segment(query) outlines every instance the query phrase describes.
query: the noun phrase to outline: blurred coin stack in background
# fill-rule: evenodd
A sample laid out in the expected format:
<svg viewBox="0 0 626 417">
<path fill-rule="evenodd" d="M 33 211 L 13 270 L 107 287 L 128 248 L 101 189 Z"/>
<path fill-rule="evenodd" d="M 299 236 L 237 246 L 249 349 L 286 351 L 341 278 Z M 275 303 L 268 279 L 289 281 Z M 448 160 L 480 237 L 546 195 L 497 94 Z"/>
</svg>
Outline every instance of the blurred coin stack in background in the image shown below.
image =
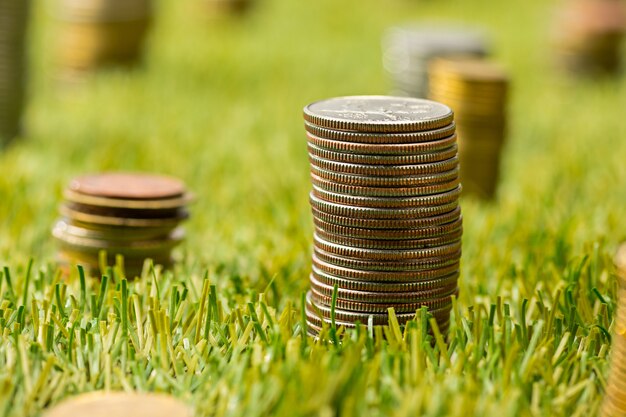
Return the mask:
<svg viewBox="0 0 626 417">
<path fill-rule="evenodd" d="M 59 19 L 61 23 L 60 32 L 60 44 L 59 59 L 62 72 L 61 76 L 70 78 L 83 76 L 85 72 L 105 66 L 116 65 L 132 65 L 138 63 L 141 59 L 147 34 L 152 20 L 152 0 L 60 0 Z"/>
<path fill-rule="evenodd" d="M 614 321 L 611 351 L 611 363 L 609 377 L 607 382 L 605 396 L 600 415 L 606 417 L 622 416 L 626 415 L 626 307 L 626 244 L 623 244 L 619 249 L 615 259 L 618 275 L 619 286 L 617 294 L 617 309 Z"/>
<path fill-rule="evenodd" d="M 203 7 L 210 17 L 217 17 L 233 15 L 242 15 L 250 10 L 254 3 L 253 0 L 201 0 Z"/>
<path fill-rule="evenodd" d="M 505 141 L 507 93 L 509 83 L 507 74 L 500 66 L 487 60 L 466 58 L 439 58 L 431 62 L 429 69 L 429 98 L 443 103 L 454 109 L 459 139 L 459 152 L 461 171 L 461 178 L 464 188 L 464 193 L 469 193 L 485 198 L 492 198 L 496 191 L 499 172 L 501 150 Z"/>
<path fill-rule="evenodd" d="M 116 255 L 123 255 L 126 275 L 131 278 L 140 274 L 145 259 L 150 258 L 156 263 L 166 267 L 172 264 L 172 249 L 184 239 L 184 231 L 180 226 L 181 221 L 188 217 L 187 205 L 191 198 L 182 182 L 171 177 L 143 174 L 117 173 L 105 173 L 75 178 L 64 192 L 65 200 L 60 208 L 61 217 L 53 227 L 53 235 L 58 241 L 60 262 L 67 265 L 81 264 L 94 273 L 100 272 L 100 252 L 105 251 L 107 255 L 106 262 L 108 266 L 116 263 Z"/>
<path fill-rule="evenodd" d="M 392 94 L 397 95 L 422 98 L 426 97 L 428 92 L 428 63 L 434 58 L 456 56 L 483 57 L 488 54 L 488 46 L 485 37 L 478 31 L 467 28 L 447 28 L 440 25 L 434 26 L 417 26 L 397 27 L 389 29 L 383 38 L 383 65 L 394 87 Z"/>
<path fill-rule="evenodd" d="M 27 53 L 26 40 L 30 2 L 29 0 L 0 0 L 0 146 L 12 139 L 20 134 L 22 114 L 24 106 L 27 77 Z"/>
<path fill-rule="evenodd" d="M 622 43 L 626 26 L 626 5 L 623 0 L 572 0 L 563 3 L 558 13 L 553 36 L 556 49 L 555 55 L 560 66 L 573 73 L 596 73 L 600 72 L 615 73 L 620 69 L 622 58 Z"/>
<path fill-rule="evenodd" d="M 354 327 L 355 323 L 383 325 L 388 323 L 388 309 L 393 307 L 401 324 L 415 317 L 416 311 L 425 305 L 437 320 L 442 332 L 448 329 L 452 297 L 456 295 L 461 253 L 462 219 L 458 199 L 461 191 L 453 114 L 448 106 L 422 99 L 378 96 L 338 97 L 310 104 L 304 110 L 313 188 L 310 197 L 315 228 L 310 291 L 307 295 L 306 313 L 311 333 L 320 332 L 323 322 L 330 323 L 333 292 L 337 285 L 335 318 L 338 326 Z"/>
</svg>

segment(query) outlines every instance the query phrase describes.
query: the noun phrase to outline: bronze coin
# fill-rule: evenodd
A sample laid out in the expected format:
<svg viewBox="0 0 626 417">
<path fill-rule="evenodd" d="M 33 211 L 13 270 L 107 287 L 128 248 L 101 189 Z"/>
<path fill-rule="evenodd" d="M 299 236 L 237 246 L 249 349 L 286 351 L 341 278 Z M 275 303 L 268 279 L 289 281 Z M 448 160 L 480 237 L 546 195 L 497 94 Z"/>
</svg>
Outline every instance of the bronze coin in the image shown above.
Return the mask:
<svg viewBox="0 0 626 417">
<path fill-rule="evenodd" d="M 323 273 L 330 277 L 338 277 L 355 281 L 372 282 L 380 282 L 411 283 L 421 281 L 430 281 L 446 277 L 454 273 L 458 273 L 460 267 L 460 263 L 459 259 L 448 262 L 444 265 L 438 266 L 426 267 L 419 270 L 407 270 L 402 268 L 390 271 L 388 270 L 367 270 L 351 268 L 334 264 L 318 257 L 314 251 L 312 258 L 313 267 L 312 272 L 320 278 Z"/>
<path fill-rule="evenodd" d="M 455 264 L 459 262 L 461 255 L 461 251 L 454 253 L 433 257 L 414 259 L 409 259 L 400 261 L 357 259 L 331 253 L 314 246 L 314 252 L 318 259 L 337 266 L 368 271 L 423 271 L 433 269 L 437 269 Z"/>
<path fill-rule="evenodd" d="M 348 290 L 381 293 L 411 293 L 424 291 L 428 291 L 457 284 L 459 275 L 459 270 L 447 275 L 436 279 L 399 282 L 394 282 L 360 281 L 338 277 L 325 273 L 313 265 L 311 276 L 319 282 L 332 288 L 336 284 L 340 289 Z"/>
<path fill-rule="evenodd" d="M 310 143 L 307 146 L 309 154 L 323 159 L 341 163 L 375 165 L 403 165 L 424 164 L 444 161 L 456 156 L 458 152 L 458 146 L 454 145 L 441 151 L 422 154 L 406 155 L 364 155 L 353 153 L 331 151 L 314 145 Z"/>
<path fill-rule="evenodd" d="M 325 230 L 315 227 L 315 234 L 325 241 L 336 244 L 355 248 L 370 249 L 397 250 L 431 248 L 449 244 L 460 240 L 462 236 L 462 228 L 442 236 L 418 239 L 403 239 L 393 240 L 363 239 L 343 236 L 327 232 Z"/>
<path fill-rule="evenodd" d="M 355 196 L 327 191 L 314 185 L 312 193 L 320 199 L 339 204 L 353 206 L 375 208 L 394 208 L 398 209 L 425 206 L 436 206 L 451 203 L 458 200 L 461 194 L 461 186 L 447 192 L 414 197 L 373 197 Z"/>
<path fill-rule="evenodd" d="M 44 413 L 44 417 L 108 417 L 112 416 L 121 417 L 193 417 L 192 409 L 173 397 L 166 394 L 113 392 L 96 391 L 91 393 L 83 394 L 65 400 Z"/>
<path fill-rule="evenodd" d="M 363 155 L 424 155 L 436 152 L 440 152 L 450 148 L 457 143 L 457 136 L 455 134 L 432 141 L 427 142 L 401 143 L 396 144 L 392 143 L 361 143 L 340 141 L 317 136 L 311 133 L 307 132 L 306 136 L 309 143 L 319 148 L 337 152 L 342 152 Z"/>
<path fill-rule="evenodd" d="M 461 210 L 458 206 L 453 210 L 449 212 L 429 217 L 402 219 L 379 219 L 361 218 L 335 215 L 324 212 L 312 207 L 313 216 L 327 222 L 339 225 L 351 227 L 375 229 L 414 229 L 442 225 L 459 219 L 461 215 Z"/>
<path fill-rule="evenodd" d="M 459 186 L 460 180 L 458 176 L 450 181 L 432 185 L 413 187 L 400 188 L 394 187 L 364 187 L 338 183 L 325 179 L 314 174 L 311 174 L 312 185 L 327 191 L 341 194 L 357 196 L 374 197 L 404 198 L 422 196 L 448 192 L 453 190 Z"/>
<path fill-rule="evenodd" d="M 69 189 L 74 192 L 99 197 L 125 199 L 163 199 L 180 197 L 184 195 L 186 191 L 185 185 L 180 180 L 166 176 L 141 173 L 123 173 L 112 172 L 110 173 L 97 174 L 78 177 L 71 181 Z"/>
<path fill-rule="evenodd" d="M 335 141 L 372 144 L 396 144 L 426 142 L 431 142 L 451 136 L 455 133 L 455 124 L 453 122 L 443 127 L 426 131 L 407 133 L 378 133 L 374 134 L 336 130 L 320 127 L 305 121 L 305 130 L 314 136 Z"/>
<path fill-rule="evenodd" d="M 354 175 L 384 177 L 409 176 L 420 176 L 447 172 L 457 167 L 459 162 L 456 156 L 444 161 L 430 163 L 410 165 L 375 165 L 353 164 L 334 161 L 320 158 L 313 155 L 309 155 L 309 160 L 311 165 L 323 170 Z"/>
<path fill-rule="evenodd" d="M 449 223 L 441 225 L 429 227 L 410 229 L 373 229 L 350 227 L 343 226 L 327 222 L 321 219 L 313 217 L 314 224 L 317 228 L 334 235 L 360 239 L 387 240 L 419 240 L 443 236 L 449 233 L 454 233 L 462 229 L 462 215 L 459 218 Z"/>
<path fill-rule="evenodd" d="M 414 261 L 425 258 L 433 258 L 458 253 L 461 248 L 461 244 L 460 240 L 446 245 L 419 249 L 365 249 L 341 245 L 326 241 L 316 234 L 314 234 L 314 243 L 315 247 L 328 253 L 362 260 L 399 261 L 407 260 Z"/>
<path fill-rule="evenodd" d="M 417 291 L 389 292 L 369 291 L 355 290 L 338 286 L 337 291 L 337 295 L 338 299 L 376 304 L 384 303 L 389 304 L 415 303 L 424 300 L 429 300 L 448 296 L 457 292 L 457 282 L 455 281 L 449 285 L 434 287 L 429 289 Z M 312 274 L 310 278 L 311 288 L 316 292 L 327 297 L 332 297 L 334 290 L 334 286 L 318 281 Z"/>
<path fill-rule="evenodd" d="M 359 132 L 413 132 L 437 129 L 449 125 L 453 120 L 453 113 L 450 108 L 440 103 L 422 99 L 403 97 L 379 96 L 353 96 L 349 97 L 337 97 L 311 103 L 304 108 L 304 119 L 314 125 L 335 130 Z"/>
<path fill-rule="evenodd" d="M 183 211 L 180 218 L 168 218 L 164 219 L 158 218 L 147 219 L 143 218 L 124 218 L 107 216 L 90 214 L 74 210 L 66 205 L 62 205 L 60 208 L 60 213 L 64 216 L 78 222 L 87 223 L 95 225 L 100 225 L 132 227 L 148 227 L 161 228 L 174 227 L 180 223 L 184 218 L 188 217 L 188 213 Z"/>
<path fill-rule="evenodd" d="M 459 170 L 458 166 L 448 171 L 438 173 L 414 176 L 407 176 L 385 177 L 356 175 L 345 173 L 336 172 L 320 168 L 311 164 L 311 173 L 321 178 L 342 184 L 365 187 L 397 187 L 402 188 L 427 186 L 444 183 L 457 179 L 459 176 Z"/>
<path fill-rule="evenodd" d="M 458 201 L 454 201 L 438 205 L 393 209 L 374 208 L 366 207 L 352 206 L 334 203 L 318 198 L 312 191 L 310 197 L 310 201 L 312 208 L 332 215 L 358 218 L 361 219 L 397 219 L 404 220 L 420 218 L 427 218 L 451 212 L 460 206 Z"/>
<path fill-rule="evenodd" d="M 193 197 L 188 193 L 180 197 L 164 199 L 158 199 L 150 200 L 146 199 L 140 200 L 135 200 L 100 197 L 79 193 L 69 189 L 64 191 L 64 196 L 65 200 L 74 203 L 85 205 L 123 209 L 155 210 L 176 209 L 183 207 L 193 201 Z"/>
</svg>

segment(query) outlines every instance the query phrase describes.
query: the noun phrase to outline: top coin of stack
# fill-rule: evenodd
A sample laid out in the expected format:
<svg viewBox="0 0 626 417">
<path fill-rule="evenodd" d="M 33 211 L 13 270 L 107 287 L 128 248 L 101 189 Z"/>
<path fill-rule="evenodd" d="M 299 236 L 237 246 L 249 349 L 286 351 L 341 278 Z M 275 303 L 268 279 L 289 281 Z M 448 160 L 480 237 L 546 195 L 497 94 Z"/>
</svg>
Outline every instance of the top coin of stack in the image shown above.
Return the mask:
<svg viewBox="0 0 626 417">
<path fill-rule="evenodd" d="M 626 368 L 624 365 L 626 362 L 626 244 L 623 244 L 619 249 L 615 259 L 615 263 L 618 271 L 619 285 L 617 296 L 617 301 L 618 307 L 614 321 L 612 345 L 611 350 L 611 364 L 609 378 L 607 382 L 605 397 L 602 407 L 600 415 L 606 417 L 622 416 L 626 415 Z"/>
<path fill-rule="evenodd" d="M 440 25 L 434 26 L 418 26 L 398 27 L 388 30 L 383 39 L 383 65 L 394 85 L 394 94 L 413 97 L 426 97 L 428 90 L 428 64 L 431 59 L 439 57 L 460 56 L 482 57 L 488 55 L 488 47 L 484 36 L 478 31 L 465 28 L 447 28 Z"/>
<path fill-rule="evenodd" d="M 113 392 L 91 392 L 68 399 L 44 413 L 44 417 L 108 417 L 112 416 L 119 417 L 192 417 L 192 410 L 183 403 L 173 397 L 162 394 L 156 394 Z"/>
<path fill-rule="evenodd" d="M 21 117 L 23 109 L 26 79 L 26 37 L 30 4 L 30 0 L 1 0 L 0 5 L 0 146 L 6 141 L 15 137 L 20 133 L 21 123 Z"/>
<path fill-rule="evenodd" d="M 459 153 L 461 165 L 461 176 L 464 186 L 464 191 L 486 198 L 492 198 L 496 189 L 499 170 L 501 150 L 504 143 L 506 130 L 506 107 L 509 81 L 506 73 L 499 65 L 487 60 L 461 58 L 451 59 L 440 58 L 432 61 L 429 68 L 429 83 L 430 87 L 429 98 L 445 103 L 455 109 L 455 118 L 459 133 Z"/>
<path fill-rule="evenodd" d="M 62 217 L 53 228 L 53 236 L 58 240 L 60 248 L 59 255 L 60 261 L 68 264 L 77 263 L 84 265 L 94 272 L 99 270 L 99 252 L 105 250 L 110 257 L 106 260 L 109 264 L 113 263 L 116 254 L 124 255 L 127 276 L 139 275 L 145 258 L 153 259 L 156 263 L 168 266 L 172 263 L 171 250 L 185 238 L 180 222 L 188 217 L 186 206 L 191 199 L 183 183 L 174 178 L 147 174 L 105 173 L 74 178 L 64 193 L 65 201 L 60 209 Z"/>
<path fill-rule="evenodd" d="M 305 106 L 304 113 L 313 188 L 310 197 L 315 227 L 313 262 L 306 312 L 311 330 L 318 333 L 323 322 L 331 322 L 333 287 L 337 285 L 336 324 L 352 327 L 357 323 L 387 324 L 389 308 L 394 308 L 401 323 L 411 319 L 419 308 L 426 306 L 437 319 L 443 331 L 447 330 L 452 297 L 457 291 L 461 251 L 462 221 L 458 198 L 461 191 L 453 111 L 443 104 L 421 99 L 379 96 L 336 97 Z"/>
<path fill-rule="evenodd" d="M 573 73 L 616 72 L 620 69 L 623 37 L 626 30 L 626 6 L 622 0 L 574 0 L 564 3 L 558 13 L 553 37 L 556 48 L 556 55 L 561 66 Z"/>
<path fill-rule="evenodd" d="M 140 60 L 145 38 L 149 28 L 152 16 L 152 0 L 60 0 L 59 20 L 63 23 L 60 36 L 60 63 L 67 77 L 81 74 L 81 72 L 112 64 L 134 64 Z"/>
</svg>

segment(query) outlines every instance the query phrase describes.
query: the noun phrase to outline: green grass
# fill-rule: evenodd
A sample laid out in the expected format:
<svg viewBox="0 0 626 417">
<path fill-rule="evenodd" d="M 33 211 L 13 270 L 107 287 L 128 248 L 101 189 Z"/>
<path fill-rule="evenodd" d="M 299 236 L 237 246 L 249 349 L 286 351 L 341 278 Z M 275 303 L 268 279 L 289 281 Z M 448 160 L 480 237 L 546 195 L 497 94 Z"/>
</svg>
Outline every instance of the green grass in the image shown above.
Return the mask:
<svg viewBox="0 0 626 417">
<path fill-rule="evenodd" d="M 199 415 L 360 415 L 416 415 L 587 416 L 597 412 L 606 382 L 616 283 L 610 259 L 618 243 L 626 239 L 626 168 L 625 79 L 575 80 L 562 77 L 551 68 L 548 36 L 552 5 L 542 1 L 505 2 L 457 0 L 389 1 L 364 0 L 318 1 L 263 0 L 254 14 L 240 21 L 205 22 L 194 10 L 193 1 L 162 1 L 144 69 L 131 72 L 108 72 L 69 92 L 54 81 L 55 31 L 46 2 L 37 2 L 34 31 L 32 100 L 27 113 L 28 135 L 0 154 L 0 267 L 5 265 L 0 278 L 0 415 L 32 415 L 74 393 L 102 389 L 170 392 L 197 407 Z M 427 336 L 428 318 L 422 314 L 402 332 L 397 326 L 348 332 L 328 329 L 319 342 L 304 337 L 300 299 L 308 284 L 312 231 L 307 195 L 310 188 L 301 108 L 310 101 L 336 95 L 385 93 L 389 87 L 380 66 L 380 37 L 386 26 L 431 17 L 483 23 L 493 35 L 496 54 L 512 74 L 511 124 L 498 202 L 488 204 L 466 198 L 463 202 L 465 234 L 461 290 L 448 340 Z M 53 267 L 54 246 L 49 233 L 65 183 L 76 174 L 113 169 L 158 171 L 182 177 L 197 196 L 178 268 L 166 274 L 147 268 L 143 279 L 126 283 L 112 270 L 108 280 L 61 279 Z"/>
</svg>

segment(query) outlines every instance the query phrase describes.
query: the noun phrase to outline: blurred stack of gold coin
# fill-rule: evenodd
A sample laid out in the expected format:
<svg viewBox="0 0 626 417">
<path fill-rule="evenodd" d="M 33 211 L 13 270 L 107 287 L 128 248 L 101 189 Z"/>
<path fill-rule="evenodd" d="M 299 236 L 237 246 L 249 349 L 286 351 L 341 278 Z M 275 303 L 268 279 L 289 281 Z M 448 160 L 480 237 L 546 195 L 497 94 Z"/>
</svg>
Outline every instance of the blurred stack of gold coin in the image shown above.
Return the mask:
<svg viewBox="0 0 626 417">
<path fill-rule="evenodd" d="M 615 73 L 621 68 L 623 39 L 626 28 L 626 5 L 623 0 L 571 0 L 564 3 L 559 11 L 553 36 L 555 43 L 556 51 L 555 55 L 560 66 L 573 73 L 596 73 L 600 72 Z"/>
<path fill-rule="evenodd" d="M 105 251 L 107 255 L 107 265 L 113 264 L 117 255 L 123 255 L 126 275 L 132 277 L 140 274 L 145 259 L 150 258 L 157 264 L 170 266 L 172 262 L 172 249 L 184 239 L 184 231 L 180 226 L 181 221 L 188 217 L 187 205 L 191 198 L 182 182 L 170 177 L 147 174 L 127 173 L 105 173 L 74 178 L 64 193 L 65 200 L 60 208 L 61 217 L 55 225 L 52 232 L 59 244 L 58 256 L 61 263 L 68 265 L 81 264 L 94 273 L 100 271 L 100 252 Z"/>
<path fill-rule="evenodd" d="M 433 100 L 439 101 L 454 109 L 459 137 L 459 152 L 461 171 L 461 177 L 464 187 L 464 192 L 474 194 L 484 198 L 494 197 L 498 180 L 501 150 L 505 141 L 507 96 L 509 82 L 507 74 L 501 67 L 490 61 L 478 59 L 466 58 L 445 59 L 441 58 L 432 61 L 429 67 L 429 97 Z"/>
<path fill-rule="evenodd" d="M 388 310 L 393 308 L 401 325 L 415 317 L 416 311 L 427 306 L 443 332 L 447 331 L 453 297 L 457 294 L 461 251 L 462 221 L 458 199 L 461 191 L 459 180 L 456 138 L 452 110 L 445 105 L 423 99 L 380 96 L 335 97 L 305 106 L 304 112 L 313 187 L 310 198 L 315 227 L 312 269 L 306 311 L 310 332 L 314 334 L 335 317 L 335 324 L 351 328 L 357 323 L 383 325 L 388 323 Z"/>
<path fill-rule="evenodd" d="M 246 13 L 253 5 L 253 0 L 201 0 L 205 9 L 211 17 L 215 17 L 231 15 L 240 15 Z"/>
<path fill-rule="evenodd" d="M 21 130 L 21 121 L 25 98 L 27 63 L 27 56 L 26 39 L 30 0 L 0 0 L 0 146 L 19 135 Z"/>
<path fill-rule="evenodd" d="M 191 408 L 173 397 L 163 394 L 112 392 L 97 391 L 72 397 L 44 412 L 43 417 L 192 417 L 193 413 Z"/>
<path fill-rule="evenodd" d="M 141 59 L 145 41 L 152 19 L 152 0 L 60 0 L 59 19 L 61 23 L 60 32 L 60 55 L 59 59 L 63 77 L 80 76 L 85 72 L 109 65 L 132 65 L 138 63 Z"/>
<path fill-rule="evenodd" d="M 612 343 L 611 350 L 611 364 L 609 378 L 607 384 L 606 391 L 601 413 L 603 417 L 626 416 L 626 307 L 626 244 L 623 244 L 619 249 L 616 255 L 615 260 L 618 273 L 619 285 L 617 297 L 617 310 L 614 322 Z"/>
</svg>

